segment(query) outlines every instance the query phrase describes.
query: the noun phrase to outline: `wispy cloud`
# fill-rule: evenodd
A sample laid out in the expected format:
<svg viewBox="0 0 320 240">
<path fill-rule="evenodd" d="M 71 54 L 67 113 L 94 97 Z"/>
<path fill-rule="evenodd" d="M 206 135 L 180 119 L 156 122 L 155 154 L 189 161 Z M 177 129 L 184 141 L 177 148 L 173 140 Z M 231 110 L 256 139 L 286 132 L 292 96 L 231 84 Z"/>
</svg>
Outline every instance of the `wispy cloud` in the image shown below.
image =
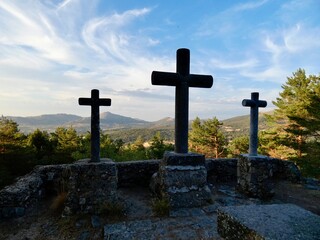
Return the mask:
<svg viewBox="0 0 320 240">
<path fill-rule="evenodd" d="M 130 23 L 134 19 L 138 17 L 142 16 L 150 12 L 150 9 L 145 8 L 139 9 L 129 10 L 121 14 L 116 13 L 110 16 L 105 17 L 101 18 L 95 18 L 89 21 L 84 27 L 82 33 L 83 38 L 86 44 L 91 48 L 97 53 L 104 56 L 110 56 L 115 59 L 125 62 L 131 60 L 126 58 L 128 54 L 126 51 L 135 47 L 129 43 L 135 38 L 133 36 L 121 31 L 121 27 Z M 104 39 L 104 41 L 100 40 Z"/>
<path fill-rule="evenodd" d="M 98 17 L 94 15 L 81 19 L 76 15 L 71 19 L 74 8 L 82 8 L 84 4 L 77 0 L 61 1 L 57 6 L 49 6 L 36 2 L 28 2 L 29 6 L 19 5 L 6 1 L 0 2 L 0 15 L 1 28 L 5 30 L 0 40 L 1 83 L 8 85 L 14 76 L 15 88 L 6 87 L 6 91 L 13 91 L 19 86 L 23 87 L 16 92 L 24 102 L 42 101 L 42 103 L 61 102 L 72 99 L 76 103 L 78 95 L 84 94 L 92 88 L 98 88 L 105 91 L 112 97 L 117 98 L 119 103 L 124 105 L 129 102 L 123 100 L 129 97 L 137 98 L 141 95 L 156 99 L 160 97 L 163 90 L 159 89 L 156 93 L 143 93 L 140 89 L 150 85 L 150 74 L 154 68 L 167 69 L 174 63 L 174 59 L 168 61 L 163 57 L 158 58 L 145 51 L 147 46 L 154 46 L 160 41 L 147 35 L 140 36 L 137 29 L 133 30 L 129 28 L 136 20 L 150 13 L 151 8 L 132 9 L 120 13 L 116 12 Z M 7 99 L 7 94 L 0 94 L 0 98 Z M 33 92 L 42 92 L 41 96 Z"/>
<path fill-rule="evenodd" d="M 263 91 L 268 99 L 275 97 L 286 77 L 298 68 L 308 67 L 306 70 L 319 72 L 317 64 L 320 60 L 317 53 L 320 47 L 320 33 L 319 18 L 316 13 L 320 6 L 315 0 L 306 0 L 307 4 L 292 0 L 286 2 L 265 0 L 224 3 L 209 0 L 202 5 L 197 3 L 197 11 L 191 12 L 193 5 L 179 5 L 179 13 L 174 2 L 166 2 L 153 7 L 146 3 L 124 4 L 119 1 L 110 1 L 93 0 L 21 1 L 1 0 L 0 5 L 0 78 L 2 91 L 0 93 L 0 109 L 11 114 L 28 114 L 32 105 L 36 106 L 32 113 L 64 112 L 88 115 L 88 110 L 77 106 L 77 97 L 87 96 L 94 87 L 100 89 L 101 95 L 112 98 L 115 112 L 140 118 L 155 119 L 174 114 L 174 87 L 151 86 L 150 75 L 153 70 L 174 72 L 176 68 L 175 63 L 175 50 L 180 47 L 187 47 L 191 49 L 191 73 L 208 74 L 214 75 L 214 85 L 212 89 L 190 89 L 190 116 L 205 114 L 228 116 L 234 110 L 234 115 L 242 111 L 240 105 L 242 98 L 247 98 L 251 91 Z M 151 115 L 151 110 L 157 109 Z"/>
<path fill-rule="evenodd" d="M 270 1 L 268 0 L 263 0 L 259 1 L 253 1 L 245 3 L 242 3 L 238 4 L 231 8 L 226 11 L 232 12 L 236 12 L 249 10 L 253 10 L 262 6 L 268 2 Z"/>
<path fill-rule="evenodd" d="M 211 63 L 215 68 L 226 69 L 234 69 L 232 70 L 239 69 L 248 68 L 248 67 L 252 68 L 256 66 L 258 61 L 255 59 L 249 59 L 237 62 L 231 62 L 234 60 L 226 61 L 225 61 L 221 59 L 213 59 L 212 58 Z"/>
</svg>

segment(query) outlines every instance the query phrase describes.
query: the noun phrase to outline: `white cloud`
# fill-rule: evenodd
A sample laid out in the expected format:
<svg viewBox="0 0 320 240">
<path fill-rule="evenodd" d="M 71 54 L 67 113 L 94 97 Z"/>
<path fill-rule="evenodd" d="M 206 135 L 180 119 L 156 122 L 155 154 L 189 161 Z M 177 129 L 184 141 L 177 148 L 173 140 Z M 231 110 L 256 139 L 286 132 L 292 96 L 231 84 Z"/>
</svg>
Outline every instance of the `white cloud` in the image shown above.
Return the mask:
<svg viewBox="0 0 320 240">
<path fill-rule="evenodd" d="M 0 2 L 0 11 L 4 13 L 0 19 L 1 28 L 6 30 L 0 39 L 0 65 L 2 87 L 4 92 L 15 92 L 18 97 L 13 101 L 33 104 L 38 101 L 40 106 L 48 105 L 52 111 L 64 105 L 65 112 L 74 112 L 79 110 L 73 108 L 78 96 L 87 94 L 91 89 L 96 88 L 100 89 L 102 93 L 117 99 L 119 108 L 124 108 L 129 103 L 135 105 L 140 102 L 139 97 L 143 93 L 138 90 L 151 85 L 150 75 L 153 69 L 169 69 L 174 61 L 167 61 L 166 57 L 158 58 L 149 54 L 145 47 L 159 44 L 159 40 L 146 36 L 140 36 L 138 31 L 130 29 L 130 25 L 134 24 L 135 20 L 147 15 L 152 9 L 147 8 L 133 9 L 120 13 L 115 13 L 101 17 L 91 16 L 80 21 L 76 13 L 72 19 L 74 8 L 80 9 L 84 7 L 81 1 L 64 1 L 56 6 L 32 2 L 27 5 L 16 4 L 9 2 Z M 156 98 L 166 91 L 155 87 L 154 94 L 149 95 Z M 135 95 L 126 96 L 127 91 L 137 91 Z M 1 99 L 6 98 L 11 94 L 0 94 Z M 38 106 L 38 111 L 46 108 Z M 6 110 L 10 113 L 13 108 Z M 149 105 L 147 102 L 140 105 Z M 11 81 L 15 83 L 13 88 Z M 52 107 L 55 102 L 56 106 Z"/>
<path fill-rule="evenodd" d="M 268 0 L 264 0 L 260 1 L 254 1 L 245 3 L 241 3 L 236 5 L 227 11 L 233 12 L 244 11 L 248 10 L 252 10 L 258 8 L 262 6 L 268 2 L 270 1 Z"/>
<path fill-rule="evenodd" d="M 133 20 L 150 12 L 150 9 L 144 8 L 140 9 L 128 10 L 121 14 L 115 13 L 113 15 L 100 18 L 96 18 L 92 19 L 86 23 L 82 31 L 82 35 L 84 40 L 87 45 L 91 48 L 98 54 L 104 57 L 108 57 L 116 61 L 127 62 L 131 60 L 129 50 L 132 50 L 136 47 L 132 44 L 130 44 L 131 40 L 134 40 L 135 36 L 131 35 L 121 29 L 126 25 L 130 24 Z M 130 57 L 128 60 L 128 56 Z"/>
<path fill-rule="evenodd" d="M 220 59 L 213 59 L 210 61 L 212 65 L 216 68 L 225 69 L 233 69 L 248 68 L 248 67 L 252 68 L 256 66 L 257 64 L 257 60 L 252 58 L 247 60 L 236 62 L 231 62 L 234 60 L 229 61 L 225 61 Z"/>
<path fill-rule="evenodd" d="M 309 29 L 302 24 L 298 23 L 297 24 L 285 31 L 284 30 L 283 36 L 284 44 L 287 51 L 292 53 L 301 52 L 309 50 L 313 51 L 312 50 L 318 47 L 320 47 L 320 27 L 316 28 L 313 28 Z"/>
<path fill-rule="evenodd" d="M 73 1 L 74 0 L 65 0 L 63 1 L 58 5 L 57 10 L 59 10 L 65 7 Z"/>
<path fill-rule="evenodd" d="M 22 110 L 13 106 L 23 106 L 23 111 L 28 111 L 28 103 L 37 107 L 35 111 L 45 113 L 49 111 L 88 114 L 88 110 L 77 106 L 77 98 L 81 96 L 89 96 L 91 89 L 98 88 L 103 96 L 114 99 L 112 107 L 116 113 L 154 120 L 166 116 L 173 116 L 174 106 L 174 87 L 152 86 L 150 76 L 153 70 L 174 72 L 176 68 L 175 63 L 175 51 L 177 47 L 186 46 L 192 50 L 191 66 L 193 73 L 214 75 L 214 85 L 212 89 L 190 89 L 190 116 L 195 114 L 206 117 L 210 115 L 230 116 L 242 111 L 241 100 L 249 97 L 251 91 L 261 91 L 261 95 L 268 93 L 268 98 L 274 94 L 290 73 L 307 64 L 316 69 L 315 62 L 319 62 L 318 52 L 320 35 L 319 24 L 312 24 L 298 8 L 295 14 L 293 9 L 283 8 L 252 23 L 248 15 L 263 14 L 264 7 L 277 7 L 282 3 L 270 1 L 247 1 L 243 3 L 231 3 L 224 9 L 217 11 L 218 8 L 200 10 L 199 19 L 192 19 L 192 15 L 182 19 L 171 12 L 166 5 L 159 5 L 156 9 L 148 7 L 133 8 L 130 4 L 113 4 L 124 6 L 121 11 L 110 7 L 104 2 L 96 0 L 22 1 L 1 0 L 0 5 L 0 78 L 2 90 L 0 94 L 0 109 L 6 109 L 7 113 L 15 111 L 18 116 Z M 188 26 L 180 32 L 179 26 Z M 97 9 L 103 5 L 108 9 Z"/>
</svg>

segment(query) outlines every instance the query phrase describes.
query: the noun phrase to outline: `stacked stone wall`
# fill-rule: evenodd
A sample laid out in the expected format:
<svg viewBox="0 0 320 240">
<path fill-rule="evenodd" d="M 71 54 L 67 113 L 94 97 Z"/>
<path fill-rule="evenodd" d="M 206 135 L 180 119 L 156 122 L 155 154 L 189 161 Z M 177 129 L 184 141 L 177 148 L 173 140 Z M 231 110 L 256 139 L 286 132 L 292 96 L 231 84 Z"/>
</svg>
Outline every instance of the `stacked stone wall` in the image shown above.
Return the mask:
<svg viewBox="0 0 320 240">
<path fill-rule="evenodd" d="M 5 187 L 0 193 L 0 218 L 7 218 L 23 216 L 25 213 L 26 209 L 36 204 L 44 195 L 44 191 L 43 187 L 44 187 L 43 181 L 37 172 L 38 171 L 34 171 L 29 174 L 23 177 L 19 178 L 15 184 Z"/>
<path fill-rule="evenodd" d="M 234 158 L 232 159 L 206 159 L 206 164 L 208 178 L 207 176 L 208 183 L 209 182 L 213 184 L 215 183 L 228 182 L 236 182 L 237 178 L 237 165 L 238 159 Z"/>
<path fill-rule="evenodd" d="M 274 196 L 274 191 L 275 181 L 280 180 L 288 180 L 294 182 L 301 182 L 301 175 L 299 170 L 296 165 L 291 162 L 268 157 L 260 155 L 256 156 L 246 155 L 239 156 L 237 167 L 237 190 L 242 193 L 250 197 L 256 197 L 262 199 L 268 199 Z"/>
<path fill-rule="evenodd" d="M 151 178 L 153 174 L 157 172 L 159 169 L 160 160 L 144 160 L 140 161 L 117 162 L 116 163 L 116 164 L 118 172 L 118 187 L 128 187 L 133 185 L 144 186 L 148 186 Z"/>
<path fill-rule="evenodd" d="M 17 179 L 16 183 L 6 187 L 0 191 L 0 219 L 5 218 L 18 217 L 24 215 L 26 210 L 37 204 L 37 202 L 47 196 L 56 195 L 63 191 L 68 191 L 71 183 L 71 188 L 81 187 L 82 182 L 87 183 L 94 188 L 94 184 L 90 183 L 93 176 L 89 177 L 89 180 L 85 180 L 80 176 L 87 173 L 86 166 L 74 167 L 75 164 L 65 164 L 61 165 L 40 166 L 35 168 L 31 173 Z M 115 167 L 113 171 L 117 171 L 117 183 L 115 183 L 115 175 L 113 181 L 109 181 L 107 175 L 101 184 L 107 189 L 112 185 L 112 188 L 125 187 L 136 185 L 147 187 L 153 174 L 159 171 L 160 160 L 146 160 L 140 161 L 121 162 L 115 163 Z M 207 181 L 211 183 L 228 182 L 235 182 L 237 178 L 237 167 L 238 159 L 207 159 L 205 163 L 207 171 Z M 277 159 L 272 159 L 272 166 L 273 178 L 281 180 L 288 180 L 294 182 L 298 182 L 302 179 L 299 170 L 294 163 Z M 74 206 L 81 208 L 80 204 L 86 201 L 79 195 L 75 201 Z M 101 172 L 95 176 L 98 178 L 105 176 Z M 69 179 L 72 176 L 74 180 Z"/>
</svg>

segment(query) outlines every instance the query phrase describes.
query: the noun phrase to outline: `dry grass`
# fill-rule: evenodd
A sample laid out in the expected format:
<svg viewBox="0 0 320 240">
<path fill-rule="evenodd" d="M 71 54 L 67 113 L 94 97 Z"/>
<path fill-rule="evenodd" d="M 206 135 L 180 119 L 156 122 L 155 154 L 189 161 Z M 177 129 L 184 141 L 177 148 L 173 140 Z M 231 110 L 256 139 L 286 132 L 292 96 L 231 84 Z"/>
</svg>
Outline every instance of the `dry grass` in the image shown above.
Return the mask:
<svg viewBox="0 0 320 240">
<path fill-rule="evenodd" d="M 111 203 L 109 202 L 102 205 L 101 206 L 99 211 L 100 215 L 107 217 L 108 220 L 113 221 L 119 221 L 124 219 L 126 215 L 125 212 L 125 208 L 123 204 L 119 203 Z"/>
<path fill-rule="evenodd" d="M 64 208 L 67 197 L 67 193 L 66 192 L 62 192 L 60 193 L 54 198 L 50 207 L 50 208 L 53 212 L 57 214 L 61 214 Z"/>
<path fill-rule="evenodd" d="M 169 216 L 170 210 L 170 205 L 168 200 L 164 198 L 165 199 L 153 199 L 151 203 L 152 205 L 152 209 L 155 216 L 161 217 L 165 217 Z"/>
</svg>

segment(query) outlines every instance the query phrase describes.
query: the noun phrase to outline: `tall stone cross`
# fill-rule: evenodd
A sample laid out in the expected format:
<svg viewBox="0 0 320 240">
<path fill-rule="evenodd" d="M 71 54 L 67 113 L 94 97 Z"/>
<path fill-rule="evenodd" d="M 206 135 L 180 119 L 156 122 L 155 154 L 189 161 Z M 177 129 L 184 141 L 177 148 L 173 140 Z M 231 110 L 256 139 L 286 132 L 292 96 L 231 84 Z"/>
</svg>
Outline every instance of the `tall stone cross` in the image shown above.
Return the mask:
<svg viewBox="0 0 320 240">
<path fill-rule="evenodd" d="M 258 109 L 259 107 L 263 107 L 263 108 L 267 106 L 267 102 L 263 100 L 259 100 L 259 94 L 258 92 L 255 92 L 251 93 L 251 99 L 245 99 L 242 101 L 242 105 L 248 107 L 250 107 L 250 134 L 249 151 L 249 155 L 253 156 L 257 156 L 258 140 L 258 120 L 259 116 Z"/>
<path fill-rule="evenodd" d="M 111 106 L 111 99 L 106 98 L 104 99 L 100 99 L 99 96 L 99 90 L 95 89 L 91 90 L 91 98 L 79 98 L 78 103 L 79 101 L 79 105 L 87 105 L 91 106 L 91 162 L 100 162 L 100 114 L 99 107 L 102 106 Z"/>
<path fill-rule="evenodd" d="M 190 74 L 190 53 L 189 49 L 177 49 L 176 68 L 176 73 L 153 71 L 151 77 L 152 85 L 159 85 L 174 86 L 176 87 L 175 96 L 175 153 L 188 153 L 188 119 L 189 97 L 189 87 L 211 88 L 213 84 L 213 77 L 210 75 L 200 75 Z"/>
</svg>

